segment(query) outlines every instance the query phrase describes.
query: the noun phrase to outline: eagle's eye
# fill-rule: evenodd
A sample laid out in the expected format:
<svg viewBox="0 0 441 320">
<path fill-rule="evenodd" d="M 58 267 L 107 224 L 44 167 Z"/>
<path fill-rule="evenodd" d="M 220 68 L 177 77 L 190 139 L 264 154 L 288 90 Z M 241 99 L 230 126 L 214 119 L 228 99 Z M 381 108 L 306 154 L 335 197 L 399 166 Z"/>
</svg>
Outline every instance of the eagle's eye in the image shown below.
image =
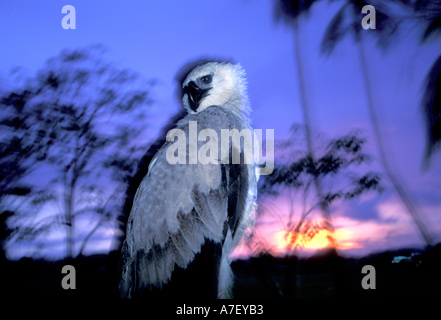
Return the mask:
<svg viewBox="0 0 441 320">
<path fill-rule="evenodd" d="M 212 81 L 212 77 L 211 75 L 208 75 L 201 77 L 201 79 L 200 79 L 202 83 L 206 84 L 210 84 Z"/>
</svg>

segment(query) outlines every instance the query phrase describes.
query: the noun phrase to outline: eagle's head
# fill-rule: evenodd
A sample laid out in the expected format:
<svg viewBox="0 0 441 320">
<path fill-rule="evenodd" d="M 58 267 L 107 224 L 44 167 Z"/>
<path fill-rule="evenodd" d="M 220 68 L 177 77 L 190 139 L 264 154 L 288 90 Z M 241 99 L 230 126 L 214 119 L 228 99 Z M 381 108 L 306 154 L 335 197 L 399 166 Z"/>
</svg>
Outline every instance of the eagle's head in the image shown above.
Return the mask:
<svg viewBox="0 0 441 320">
<path fill-rule="evenodd" d="M 249 105 L 247 93 L 247 82 L 245 76 L 245 72 L 239 64 L 234 64 L 227 62 L 208 62 L 193 69 L 187 76 L 182 85 L 184 94 L 182 100 L 184 106 L 188 112 L 193 114 L 198 113 L 211 106 L 217 106 L 227 108 L 234 113 L 240 116 L 249 114 Z"/>
</svg>

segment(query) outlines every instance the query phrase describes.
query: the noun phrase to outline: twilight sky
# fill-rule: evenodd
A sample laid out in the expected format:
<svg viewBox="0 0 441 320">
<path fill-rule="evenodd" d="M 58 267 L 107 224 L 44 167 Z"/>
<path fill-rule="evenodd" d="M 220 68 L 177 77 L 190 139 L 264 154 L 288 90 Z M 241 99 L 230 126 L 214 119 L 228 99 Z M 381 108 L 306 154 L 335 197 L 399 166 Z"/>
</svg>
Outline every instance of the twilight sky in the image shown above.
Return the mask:
<svg viewBox="0 0 441 320">
<path fill-rule="evenodd" d="M 273 20 L 273 2 L 269 0 L 250 1 L 245 0 L 205 1 L 199 0 L 177 1 L 77 1 L 49 0 L 31 1 L 13 0 L 0 2 L 0 84 L 8 86 L 8 73 L 15 66 L 23 67 L 24 73 L 31 75 L 42 66 L 47 59 L 56 55 L 64 48 L 79 48 L 99 43 L 108 48 L 111 56 L 119 65 L 134 70 L 147 79 L 154 78 L 160 80 L 154 90 L 155 103 L 152 108 L 149 132 L 153 137 L 159 129 L 180 106 L 174 95 L 175 86 L 174 75 L 185 63 L 201 57 L 226 58 L 241 63 L 247 73 L 250 100 L 253 108 L 252 118 L 254 128 L 275 129 L 275 139 L 285 139 L 291 124 L 302 122 L 302 118 L 296 66 L 294 62 L 294 44 L 292 30 Z M 421 165 L 424 143 L 424 126 L 419 104 L 423 80 L 439 51 L 439 43 L 419 44 L 419 26 L 407 23 L 387 51 L 381 51 L 368 37 L 364 44 L 368 59 L 380 124 L 390 161 L 410 192 L 436 241 L 441 241 L 441 155 L 436 155 L 429 170 L 422 172 Z M 320 55 L 320 42 L 329 21 L 340 7 L 343 1 L 334 1 L 331 5 L 324 1 L 314 6 L 308 18 L 301 20 L 301 40 L 308 95 L 311 102 L 314 129 L 329 137 L 344 134 L 353 129 L 361 129 L 368 141 L 367 150 L 374 158 L 371 169 L 382 172 L 371 132 L 360 67 L 355 46 L 350 37 L 345 38 L 330 57 Z M 383 195 L 370 194 L 351 202 L 338 203 L 331 208 L 341 251 L 351 255 L 360 255 L 379 250 L 409 246 L 420 246 L 422 242 L 392 187 L 387 183 Z M 283 235 L 280 223 L 265 215 L 257 230 L 277 253 L 283 250 Z M 41 251 L 44 256 L 55 257 L 62 255 L 63 245 L 58 241 L 64 233 L 55 231 L 47 236 L 48 243 L 54 241 Z M 92 240 L 88 253 L 109 249 L 110 228 L 103 228 Z M 63 5 L 72 4 L 76 10 L 76 30 L 64 30 L 61 25 Z M 287 200 L 283 197 L 271 200 L 282 218 L 286 214 Z M 305 251 L 321 248 L 327 243 L 324 235 L 318 235 Z M 90 224 L 86 217 L 77 226 L 80 238 L 82 228 L 87 229 Z M 9 252 L 12 258 L 27 254 L 27 250 L 23 249 Z"/>
</svg>

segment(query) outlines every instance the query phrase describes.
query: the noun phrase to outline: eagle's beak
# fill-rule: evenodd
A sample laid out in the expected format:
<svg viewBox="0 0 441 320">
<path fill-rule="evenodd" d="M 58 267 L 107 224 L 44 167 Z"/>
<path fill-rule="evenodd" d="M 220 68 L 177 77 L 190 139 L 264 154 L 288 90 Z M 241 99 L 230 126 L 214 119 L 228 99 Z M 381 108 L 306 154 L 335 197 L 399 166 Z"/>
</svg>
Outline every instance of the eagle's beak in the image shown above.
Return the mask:
<svg viewBox="0 0 441 320">
<path fill-rule="evenodd" d="M 191 82 L 189 82 L 187 86 L 184 87 L 184 94 L 186 93 L 188 96 L 189 105 L 192 110 L 195 111 L 198 109 L 199 105 L 200 102 L 205 95 L 210 89 L 202 89 L 197 86 L 192 80 Z"/>
</svg>

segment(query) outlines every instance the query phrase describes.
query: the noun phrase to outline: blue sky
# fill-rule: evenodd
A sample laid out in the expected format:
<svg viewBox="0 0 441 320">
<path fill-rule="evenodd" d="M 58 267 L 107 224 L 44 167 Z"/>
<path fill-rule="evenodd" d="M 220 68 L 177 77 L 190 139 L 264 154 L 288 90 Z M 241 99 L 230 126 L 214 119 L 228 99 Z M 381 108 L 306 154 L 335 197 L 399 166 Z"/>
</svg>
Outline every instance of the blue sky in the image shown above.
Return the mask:
<svg viewBox="0 0 441 320">
<path fill-rule="evenodd" d="M 11 0 L 0 2 L 0 83 L 8 83 L 8 74 L 12 67 L 21 66 L 24 73 L 32 74 L 41 67 L 48 58 L 55 56 L 64 48 L 74 49 L 99 43 L 108 48 L 110 56 L 120 65 L 134 70 L 147 79 L 154 78 L 159 81 L 154 90 L 156 102 L 151 111 L 152 120 L 148 132 L 153 135 L 180 106 L 174 95 L 175 86 L 174 75 L 185 63 L 201 57 L 226 58 L 241 63 L 247 72 L 250 99 L 253 109 L 252 117 L 254 128 L 275 130 L 275 139 L 285 138 L 292 123 L 302 123 L 302 117 L 294 53 L 293 32 L 287 27 L 273 21 L 273 1 L 228 0 L 224 1 L 64 1 L 60 0 L 30 1 Z M 436 239 L 441 241 L 441 163 L 439 154 L 433 158 L 431 168 L 426 172 L 420 171 L 424 144 L 424 126 L 419 104 L 423 79 L 439 52 L 439 43 L 434 42 L 421 46 L 418 41 L 419 27 L 407 24 L 388 51 L 380 51 L 369 38 L 364 42 L 381 126 L 391 162 L 409 190 Z M 355 47 L 348 36 L 328 59 L 320 54 L 320 42 L 327 24 L 341 5 L 341 1 L 334 1 L 332 5 L 322 2 L 313 7 L 308 19 L 302 20 L 300 33 L 308 94 L 312 107 L 314 129 L 330 137 L 346 133 L 351 129 L 361 129 L 368 140 L 368 151 L 374 156 L 373 169 L 381 170 L 372 137 L 360 68 Z M 362 254 L 381 249 L 422 244 L 392 189 L 389 185 L 383 195 L 363 198 L 354 202 L 341 204 L 334 210 L 335 222 L 355 234 L 363 234 L 358 247 L 347 251 L 353 254 Z M 62 7 L 69 4 L 76 8 L 76 30 L 65 30 L 61 27 Z M 97 234 L 96 243 L 103 242 L 109 231 L 105 230 Z"/>
</svg>

